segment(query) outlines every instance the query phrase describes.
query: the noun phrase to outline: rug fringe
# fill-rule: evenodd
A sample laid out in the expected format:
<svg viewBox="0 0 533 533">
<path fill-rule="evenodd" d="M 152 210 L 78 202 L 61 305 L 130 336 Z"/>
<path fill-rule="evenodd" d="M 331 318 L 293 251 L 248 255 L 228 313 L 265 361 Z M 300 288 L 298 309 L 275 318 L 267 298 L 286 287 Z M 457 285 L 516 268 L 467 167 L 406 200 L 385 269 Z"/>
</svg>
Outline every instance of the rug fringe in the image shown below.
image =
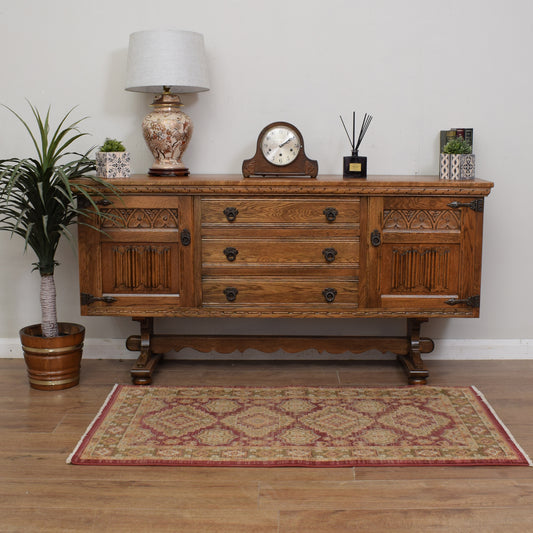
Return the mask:
<svg viewBox="0 0 533 533">
<path fill-rule="evenodd" d="M 119 386 L 118 384 L 115 384 L 110 392 L 106 398 L 102 406 L 90 424 L 85 432 L 82 436 L 72 452 L 68 457 L 66 461 L 67 464 L 71 464 L 73 458 L 82 444 L 85 438 L 89 433 L 94 425 L 97 421 L 101 415 L 111 399 L 114 393 Z"/>
<path fill-rule="evenodd" d="M 479 398 L 497 421 L 506 434 L 509 439 L 516 447 L 523 456 L 528 463 L 529 467 L 533 467 L 533 463 L 531 459 L 528 455 L 516 440 L 510 431 L 497 414 L 488 401 L 483 393 L 475 386 L 471 386 L 472 389 Z"/>
</svg>

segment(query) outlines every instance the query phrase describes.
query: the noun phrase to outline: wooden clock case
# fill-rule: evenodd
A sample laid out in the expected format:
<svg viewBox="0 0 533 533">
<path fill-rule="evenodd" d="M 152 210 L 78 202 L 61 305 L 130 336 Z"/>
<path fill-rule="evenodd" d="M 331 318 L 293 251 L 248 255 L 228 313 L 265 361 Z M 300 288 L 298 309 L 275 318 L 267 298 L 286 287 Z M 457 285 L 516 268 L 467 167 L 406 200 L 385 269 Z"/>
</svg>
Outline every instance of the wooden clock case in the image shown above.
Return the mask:
<svg viewBox="0 0 533 533">
<path fill-rule="evenodd" d="M 303 137 L 299 129 L 287 122 L 278 121 L 265 126 L 258 136 L 255 155 L 250 159 L 244 160 L 242 166 L 242 173 L 244 177 L 255 177 L 259 176 L 266 177 L 307 177 L 316 178 L 318 174 L 318 161 L 310 159 L 306 156 Z M 261 147 L 261 143 L 266 133 L 271 129 L 278 126 L 287 127 L 295 131 L 299 138 L 301 148 L 295 160 L 287 165 L 281 166 L 274 165 L 264 157 Z"/>
</svg>

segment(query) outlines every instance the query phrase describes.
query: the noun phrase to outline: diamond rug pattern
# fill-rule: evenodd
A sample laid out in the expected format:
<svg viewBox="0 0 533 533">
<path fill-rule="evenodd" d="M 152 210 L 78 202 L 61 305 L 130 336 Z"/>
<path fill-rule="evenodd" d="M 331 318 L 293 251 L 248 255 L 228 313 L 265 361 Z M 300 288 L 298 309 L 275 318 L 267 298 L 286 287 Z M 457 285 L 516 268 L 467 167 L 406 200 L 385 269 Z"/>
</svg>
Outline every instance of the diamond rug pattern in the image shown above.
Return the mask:
<svg viewBox="0 0 533 533">
<path fill-rule="evenodd" d="M 328 387 L 145 387 L 116 385 L 101 410 L 68 460 L 71 464 L 88 465 L 186 465 L 231 466 L 466 465 L 529 465 L 530 461 L 497 417 L 479 391 L 472 387 L 337 388 Z"/>
</svg>

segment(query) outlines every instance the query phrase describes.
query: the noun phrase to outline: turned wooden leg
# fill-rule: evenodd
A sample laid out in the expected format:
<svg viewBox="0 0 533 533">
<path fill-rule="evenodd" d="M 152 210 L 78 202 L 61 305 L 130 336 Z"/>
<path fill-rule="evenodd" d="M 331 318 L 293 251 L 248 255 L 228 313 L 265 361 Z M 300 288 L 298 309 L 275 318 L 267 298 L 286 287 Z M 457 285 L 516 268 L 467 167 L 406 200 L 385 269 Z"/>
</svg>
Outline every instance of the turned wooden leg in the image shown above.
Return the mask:
<svg viewBox="0 0 533 533">
<path fill-rule="evenodd" d="M 421 324 L 428 319 L 410 318 L 407 321 L 407 338 L 409 346 L 409 350 L 408 354 L 401 354 L 397 356 L 399 360 L 405 368 L 408 378 L 408 383 L 414 385 L 421 385 L 426 384 L 429 373 L 422 359 L 421 354 L 431 352 L 434 348 L 434 344 L 432 340 L 427 338 L 421 338 L 420 335 Z"/>
<path fill-rule="evenodd" d="M 150 317 L 143 317 L 141 318 L 132 318 L 140 323 L 140 336 L 130 336 L 126 342 L 126 347 L 132 351 L 140 351 L 140 355 L 131 370 L 131 374 L 132 382 L 136 385 L 149 385 L 152 381 L 152 373 L 155 367 L 161 358 L 163 354 L 156 354 L 152 353 L 152 337 L 154 332 L 153 327 L 154 318 Z"/>
</svg>

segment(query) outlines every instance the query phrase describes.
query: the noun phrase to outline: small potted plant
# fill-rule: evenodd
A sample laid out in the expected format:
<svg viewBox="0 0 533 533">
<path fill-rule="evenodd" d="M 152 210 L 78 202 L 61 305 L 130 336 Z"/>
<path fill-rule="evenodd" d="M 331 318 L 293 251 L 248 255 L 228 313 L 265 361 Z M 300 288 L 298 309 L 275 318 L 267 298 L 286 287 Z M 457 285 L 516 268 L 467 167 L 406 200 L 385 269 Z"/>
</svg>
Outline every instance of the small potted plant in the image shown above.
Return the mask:
<svg viewBox="0 0 533 533">
<path fill-rule="evenodd" d="M 61 119 L 55 130 L 50 127 L 50 108 L 44 117 L 35 107 L 30 104 L 38 129 L 35 133 L 20 115 L 6 106 L 22 123 L 30 136 L 36 151 L 35 157 L 0 159 L 0 229 L 22 237 L 25 250 L 30 248 L 35 252 L 37 260 L 34 264 L 34 269 L 39 271 L 41 282 L 40 295 L 42 323 L 21 328 L 20 335 L 31 387 L 43 390 L 65 389 L 77 385 L 79 381 L 80 365 L 85 330 L 83 326 L 74 323 L 58 322 L 57 317 L 54 274 L 57 263 L 55 256 L 61 237 L 72 238 L 68 227 L 77 222 L 77 216 L 95 212 L 100 216 L 110 216 L 101 212 L 93 197 L 104 196 L 104 191 L 115 193 L 114 187 L 95 176 L 87 175 L 95 169 L 94 160 L 89 157 L 90 150 L 85 153 L 72 152 L 73 143 L 87 134 L 79 132 L 78 127 L 83 118 L 67 125 L 72 109 Z"/>
<path fill-rule="evenodd" d="M 475 178 L 475 156 L 472 152 L 472 147 L 470 143 L 462 137 L 455 137 L 444 146 L 443 151 L 440 155 L 440 166 L 439 177 L 442 179 L 449 179 L 453 180 L 464 179 L 471 179 Z"/>
<path fill-rule="evenodd" d="M 103 144 L 96 153 L 96 171 L 98 176 L 106 179 L 113 178 L 126 178 L 130 176 L 130 153 L 127 152 L 122 142 L 115 139 L 107 138 Z"/>
</svg>

